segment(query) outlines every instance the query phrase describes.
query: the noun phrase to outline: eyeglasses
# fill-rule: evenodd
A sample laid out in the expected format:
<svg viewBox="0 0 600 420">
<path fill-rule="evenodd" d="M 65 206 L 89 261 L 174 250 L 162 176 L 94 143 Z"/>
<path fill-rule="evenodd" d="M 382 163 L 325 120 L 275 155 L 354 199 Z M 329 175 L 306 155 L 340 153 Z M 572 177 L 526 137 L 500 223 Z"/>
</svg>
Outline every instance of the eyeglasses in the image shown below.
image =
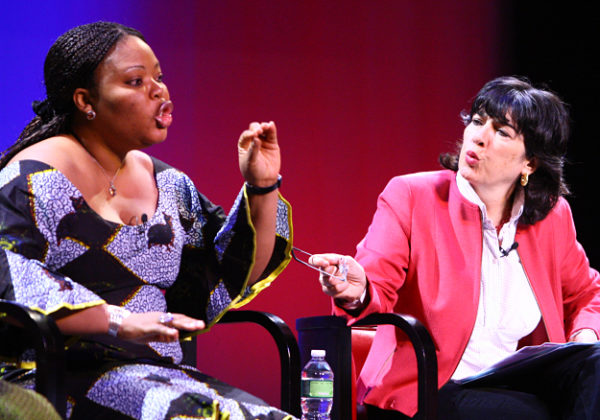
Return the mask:
<svg viewBox="0 0 600 420">
<path fill-rule="evenodd" d="M 341 281 L 346 281 L 348 270 L 348 266 L 345 257 L 342 257 L 339 264 L 337 266 L 338 271 L 338 275 L 333 275 L 297 257 L 295 251 L 306 255 L 310 257 L 314 254 L 312 254 L 302 250 L 296 247 L 292 247 L 291 254 L 293 259 L 298 262 L 331 278 L 334 278 Z"/>
</svg>

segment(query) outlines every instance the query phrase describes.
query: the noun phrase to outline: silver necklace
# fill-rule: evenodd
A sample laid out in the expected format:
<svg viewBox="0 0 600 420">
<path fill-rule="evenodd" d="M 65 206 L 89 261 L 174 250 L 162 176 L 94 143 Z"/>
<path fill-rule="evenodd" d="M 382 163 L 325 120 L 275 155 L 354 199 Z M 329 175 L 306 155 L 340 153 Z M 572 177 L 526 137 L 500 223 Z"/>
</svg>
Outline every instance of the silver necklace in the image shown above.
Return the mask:
<svg viewBox="0 0 600 420">
<path fill-rule="evenodd" d="M 111 197 L 117 196 L 117 190 L 114 183 L 121 169 L 124 165 L 124 160 L 111 179 L 106 172 L 104 168 L 87 148 L 82 141 L 77 135 L 73 134 L 76 139 L 82 146 L 101 170 L 104 176 L 107 180 L 109 184 L 108 192 Z"/>
</svg>

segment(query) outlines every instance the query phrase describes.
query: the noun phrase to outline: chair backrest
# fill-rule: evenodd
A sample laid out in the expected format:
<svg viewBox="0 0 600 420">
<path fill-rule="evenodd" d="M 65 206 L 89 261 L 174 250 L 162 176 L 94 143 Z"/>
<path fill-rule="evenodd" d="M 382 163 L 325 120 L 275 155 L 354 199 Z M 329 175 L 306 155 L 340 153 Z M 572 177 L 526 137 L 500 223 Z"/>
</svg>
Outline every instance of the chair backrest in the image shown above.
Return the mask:
<svg viewBox="0 0 600 420">
<path fill-rule="evenodd" d="M 360 373 L 370 350 L 377 328 L 376 326 L 363 326 L 361 327 L 354 327 L 351 329 L 352 357 L 352 382 L 353 386 L 352 397 L 352 406 L 356 408 L 356 413 L 355 420 L 366 420 L 367 418 L 366 408 L 360 404 L 356 404 L 357 397 L 356 394 L 356 384 Z"/>
<path fill-rule="evenodd" d="M 360 373 L 370 350 L 377 328 L 376 326 L 363 326 L 359 327 L 353 327 L 351 332 L 352 356 L 354 367 L 357 375 Z"/>
</svg>

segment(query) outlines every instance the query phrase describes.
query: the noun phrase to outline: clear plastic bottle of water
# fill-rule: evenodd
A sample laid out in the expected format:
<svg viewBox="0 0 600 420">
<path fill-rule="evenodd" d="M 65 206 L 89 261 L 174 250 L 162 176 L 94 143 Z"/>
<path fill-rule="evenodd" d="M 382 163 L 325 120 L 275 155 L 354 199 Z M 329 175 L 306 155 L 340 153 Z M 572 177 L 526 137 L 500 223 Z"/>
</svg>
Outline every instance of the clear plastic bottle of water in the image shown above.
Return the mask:
<svg viewBox="0 0 600 420">
<path fill-rule="evenodd" d="M 326 350 L 311 350 L 311 359 L 306 365 L 301 373 L 301 394 L 302 420 L 329 420 L 333 399 L 333 384 L 334 376 L 330 366 L 325 360 Z"/>
</svg>

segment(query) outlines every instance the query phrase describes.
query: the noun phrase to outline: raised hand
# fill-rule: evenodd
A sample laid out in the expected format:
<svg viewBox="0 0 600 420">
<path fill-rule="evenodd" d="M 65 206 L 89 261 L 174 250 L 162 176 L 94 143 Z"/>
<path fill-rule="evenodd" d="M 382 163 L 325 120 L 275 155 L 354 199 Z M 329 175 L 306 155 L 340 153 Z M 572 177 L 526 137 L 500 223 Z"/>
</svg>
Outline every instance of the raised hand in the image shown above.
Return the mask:
<svg viewBox="0 0 600 420">
<path fill-rule="evenodd" d="M 277 139 L 277 132 L 275 122 L 261 122 L 263 123 L 254 122 L 250 124 L 248 129 L 241 133 L 238 143 L 238 154 L 240 170 L 245 180 L 250 184 L 259 187 L 267 187 L 276 183 L 280 171 L 281 163 L 280 151 Z"/>
</svg>

